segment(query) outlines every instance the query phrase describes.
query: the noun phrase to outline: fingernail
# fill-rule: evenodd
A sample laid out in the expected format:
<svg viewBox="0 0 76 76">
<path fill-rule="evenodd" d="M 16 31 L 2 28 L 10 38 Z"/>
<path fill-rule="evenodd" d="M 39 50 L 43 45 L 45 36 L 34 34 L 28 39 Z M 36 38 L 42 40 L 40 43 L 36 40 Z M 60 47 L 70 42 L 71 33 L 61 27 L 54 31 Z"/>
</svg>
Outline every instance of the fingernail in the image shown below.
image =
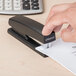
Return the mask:
<svg viewBox="0 0 76 76">
<path fill-rule="evenodd" d="M 50 34 L 51 30 L 50 30 L 46 27 L 44 27 L 42 31 L 42 34 L 46 36 Z"/>
</svg>

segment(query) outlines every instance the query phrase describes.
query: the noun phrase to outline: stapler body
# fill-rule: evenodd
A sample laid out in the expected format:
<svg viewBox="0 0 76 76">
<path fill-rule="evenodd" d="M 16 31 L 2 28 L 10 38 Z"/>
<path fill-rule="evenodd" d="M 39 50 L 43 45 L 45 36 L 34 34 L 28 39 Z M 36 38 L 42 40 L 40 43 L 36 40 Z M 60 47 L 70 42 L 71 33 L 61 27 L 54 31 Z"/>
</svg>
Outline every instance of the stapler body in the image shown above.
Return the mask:
<svg viewBox="0 0 76 76">
<path fill-rule="evenodd" d="M 41 44 L 34 40 L 35 39 L 42 43 L 47 43 L 55 40 L 56 38 L 55 39 L 55 34 L 56 33 L 52 32 L 53 33 L 48 36 L 47 37 L 42 35 L 43 24 L 42 24 L 38 22 L 23 16 L 16 16 L 9 19 L 9 25 L 12 27 L 8 29 L 8 33 L 12 35 L 14 37 L 20 41 L 25 44 L 32 49 L 44 57 L 48 57 L 47 56 L 41 53 L 34 49 L 36 48 L 34 47 L 37 47 L 41 45 Z"/>
</svg>

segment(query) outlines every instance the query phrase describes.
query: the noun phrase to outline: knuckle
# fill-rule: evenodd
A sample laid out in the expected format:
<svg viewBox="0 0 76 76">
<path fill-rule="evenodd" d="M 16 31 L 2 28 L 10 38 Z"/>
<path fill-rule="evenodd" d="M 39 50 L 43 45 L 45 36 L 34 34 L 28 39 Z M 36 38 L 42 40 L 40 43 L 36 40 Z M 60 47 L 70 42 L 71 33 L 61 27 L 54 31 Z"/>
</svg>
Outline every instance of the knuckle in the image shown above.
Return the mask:
<svg viewBox="0 0 76 76">
<path fill-rule="evenodd" d="M 73 10 L 73 8 L 68 8 L 67 10 L 68 12 L 72 12 Z"/>
<path fill-rule="evenodd" d="M 65 42 L 67 42 L 67 39 L 64 37 L 62 37 L 62 40 Z"/>
<path fill-rule="evenodd" d="M 66 10 L 66 17 L 70 18 L 71 14 L 72 14 L 73 8 L 70 8 Z"/>
<path fill-rule="evenodd" d="M 55 9 L 56 9 L 58 5 L 54 5 L 51 9 L 51 11 L 55 11 Z"/>
<path fill-rule="evenodd" d="M 59 5 L 54 5 L 53 8 L 55 8 Z"/>
</svg>

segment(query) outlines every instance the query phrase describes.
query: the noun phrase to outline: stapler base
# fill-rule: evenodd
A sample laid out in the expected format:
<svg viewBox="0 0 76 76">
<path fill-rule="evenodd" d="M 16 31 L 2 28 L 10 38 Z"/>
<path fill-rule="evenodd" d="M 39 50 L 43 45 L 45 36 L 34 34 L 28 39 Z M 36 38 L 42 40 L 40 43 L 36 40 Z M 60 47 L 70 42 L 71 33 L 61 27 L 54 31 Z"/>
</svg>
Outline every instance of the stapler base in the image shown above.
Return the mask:
<svg viewBox="0 0 76 76">
<path fill-rule="evenodd" d="M 27 39 L 23 36 L 21 35 L 12 28 L 9 28 L 8 31 L 8 33 L 17 39 L 21 42 L 26 45 L 39 54 L 44 57 L 49 57 L 47 56 L 46 55 L 42 53 L 37 51 L 37 50 L 34 48 L 39 46 L 41 45 L 28 36 L 27 35 Z"/>
</svg>

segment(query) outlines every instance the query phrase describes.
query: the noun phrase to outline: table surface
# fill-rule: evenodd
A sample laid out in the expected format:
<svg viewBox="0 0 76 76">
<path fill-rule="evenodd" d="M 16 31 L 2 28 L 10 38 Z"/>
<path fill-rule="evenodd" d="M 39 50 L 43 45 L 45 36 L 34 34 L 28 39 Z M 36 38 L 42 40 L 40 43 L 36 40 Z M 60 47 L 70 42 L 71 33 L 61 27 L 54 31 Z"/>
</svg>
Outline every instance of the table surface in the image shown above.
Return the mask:
<svg viewBox="0 0 76 76">
<path fill-rule="evenodd" d="M 7 29 L 9 28 L 8 21 L 10 17 L 13 17 L 10 15 L 11 16 L 7 15 L 0 15 L 0 76 L 74 76 L 73 74 L 59 64 L 50 58 L 49 57 L 45 58 L 42 57 L 38 54 L 29 48 L 25 45 L 20 42 L 11 36 L 7 33 Z M 43 0 L 44 2 L 44 12 L 43 14 L 33 15 L 26 15 L 26 16 L 44 24 L 45 24 L 45 22 L 51 7 L 56 4 L 64 3 L 75 2 L 76 0 Z M 57 37 L 59 37 L 59 34 L 57 34 Z"/>
</svg>

